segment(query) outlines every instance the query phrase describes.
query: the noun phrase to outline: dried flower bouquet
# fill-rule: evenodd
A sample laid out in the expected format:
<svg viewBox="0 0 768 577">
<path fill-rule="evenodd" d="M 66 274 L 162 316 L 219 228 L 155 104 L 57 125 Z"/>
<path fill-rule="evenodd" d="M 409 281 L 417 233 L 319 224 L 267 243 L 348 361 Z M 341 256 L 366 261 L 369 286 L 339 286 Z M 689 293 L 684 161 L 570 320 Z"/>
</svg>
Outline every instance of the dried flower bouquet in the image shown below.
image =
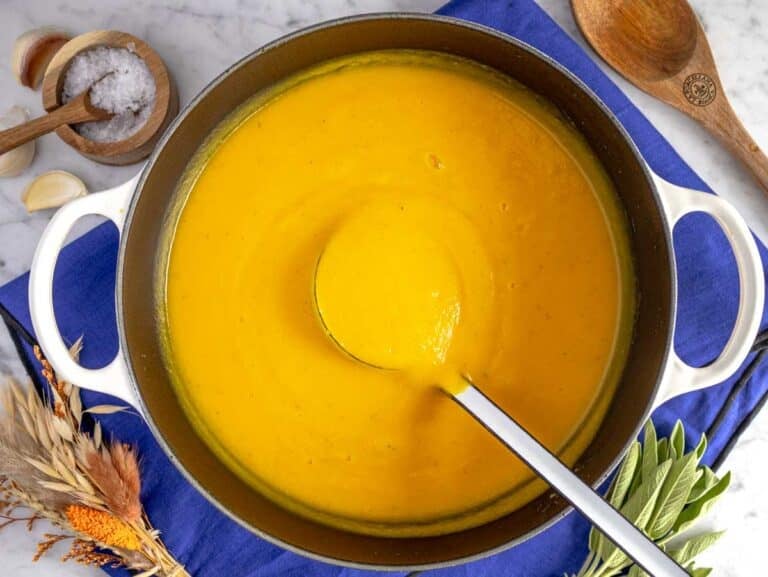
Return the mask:
<svg viewBox="0 0 768 577">
<path fill-rule="evenodd" d="M 49 364 L 36 346 L 35 353 L 43 368 L 42 373 L 49 386 L 50 398 L 43 400 L 33 389 L 25 393 L 18 384 L 10 382 L 3 392 L 4 415 L 0 415 L 0 528 L 16 522 L 25 522 L 30 530 L 37 520 L 46 519 L 60 531 L 44 535 L 33 559 L 38 560 L 60 541 L 71 540 L 69 549 L 62 559 L 97 566 L 126 567 L 142 576 L 184 577 L 189 575 L 167 550 L 143 510 L 140 500 L 141 479 L 136 451 L 128 445 L 104 439 L 100 424 L 95 422 L 92 433 L 84 431 L 83 415 L 115 412 L 124 408 L 105 405 L 83 410 L 78 387 L 57 378 Z M 81 349 L 78 342 L 71 352 L 76 357 Z"/>
</svg>

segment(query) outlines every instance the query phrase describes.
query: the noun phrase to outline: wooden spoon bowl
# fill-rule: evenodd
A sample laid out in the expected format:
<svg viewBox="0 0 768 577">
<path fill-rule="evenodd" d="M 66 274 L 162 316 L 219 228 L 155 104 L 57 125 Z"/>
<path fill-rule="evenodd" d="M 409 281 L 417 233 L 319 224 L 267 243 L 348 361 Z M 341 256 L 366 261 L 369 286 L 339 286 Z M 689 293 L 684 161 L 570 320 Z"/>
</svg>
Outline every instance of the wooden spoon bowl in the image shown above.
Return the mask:
<svg viewBox="0 0 768 577">
<path fill-rule="evenodd" d="M 644 2 L 613 0 L 574 0 L 572 3 L 577 22 L 588 40 L 599 54 L 618 71 L 631 70 L 635 80 L 641 79 L 646 82 L 656 82 L 675 76 L 688 65 L 697 47 L 698 23 L 695 15 L 688 4 L 673 2 Z M 654 24 L 651 32 L 647 28 L 648 21 Z"/>
<path fill-rule="evenodd" d="M 85 138 L 68 125 L 61 126 L 56 131 L 59 137 L 86 157 L 103 164 L 124 165 L 135 163 L 147 157 L 171 120 L 176 116 L 179 106 L 178 95 L 173 79 L 159 55 L 146 43 L 132 35 L 117 31 L 94 31 L 76 37 L 66 43 L 56 54 L 47 68 L 42 85 L 43 106 L 49 113 L 62 105 L 62 90 L 66 72 L 73 57 L 79 53 L 96 47 L 103 46 L 129 49 L 144 60 L 154 79 L 156 87 L 155 103 L 148 119 L 138 131 L 126 139 L 113 142 L 99 142 Z"/>
<path fill-rule="evenodd" d="M 717 137 L 740 159 L 752 173 L 764 192 L 768 195 L 768 159 L 751 137 L 734 112 L 724 92 L 713 56 L 704 31 L 690 5 L 684 0 L 571 0 L 576 22 L 589 43 L 615 70 L 641 89 L 673 106 L 696 120 Z"/>
</svg>

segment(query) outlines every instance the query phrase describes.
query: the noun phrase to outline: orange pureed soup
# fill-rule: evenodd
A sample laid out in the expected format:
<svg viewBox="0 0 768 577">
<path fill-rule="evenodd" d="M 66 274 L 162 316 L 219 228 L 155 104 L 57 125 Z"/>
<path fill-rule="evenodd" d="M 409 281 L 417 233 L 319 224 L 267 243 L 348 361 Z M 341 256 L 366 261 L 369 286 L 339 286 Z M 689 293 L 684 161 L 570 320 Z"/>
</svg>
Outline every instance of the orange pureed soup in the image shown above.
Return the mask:
<svg viewBox="0 0 768 577">
<path fill-rule="evenodd" d="M 464 374 L 565 461 L 573 464 L 594 436 L 608 406 L 625 361 L 633 317 L 633 278 L 623 215 L 607 175 L 581 135 L 553 107 L 517 83 L 475 63 L 435 53 L 392 50 L 344 58 L 310 69 L 253 98 L 222 123 L 190 165 L 168 228 L 165 277 L 158 280 L 167 360 L 178 395 L 197 431 L 223 462 L 261 493 L 300 514 L 352 531 L 397 536 L 441 534 L 481 524 L 522 506 L 546 489 L 531 471 L 436 386 L 442 373 Z M 334 258 L 324 297 L 360 345 L 382 345 L 382 333 L 416 335 L 426 356 L 415 370 L 378 370 L 357 362 L 338 348 L 320 323 L 314 291 L 319 258 L 327 248 Z M 369 263 L 390 273 L 376 278 L 365 272 Z M 399 314 L 397 327 L 383 327 L 388 315 Z M 385 350 L 396 355 L 400 337 Z"/>
</svg>

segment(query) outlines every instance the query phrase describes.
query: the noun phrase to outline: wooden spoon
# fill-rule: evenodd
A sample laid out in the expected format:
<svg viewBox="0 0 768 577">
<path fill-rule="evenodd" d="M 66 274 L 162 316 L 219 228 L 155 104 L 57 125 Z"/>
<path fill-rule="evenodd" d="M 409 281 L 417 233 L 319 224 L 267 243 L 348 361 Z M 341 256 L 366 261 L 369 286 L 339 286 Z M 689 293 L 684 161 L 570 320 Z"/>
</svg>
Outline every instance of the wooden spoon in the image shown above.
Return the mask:
<svg viewBox="0 0 768 577">
<path fill-rule="evenodd" d="M 0 154 L 7 152 L 31 140 L 55 130 L 61 126 L 85 122 L 109 119 L 113 114 L 93 105 L 90 100 L 90 90 L 87 90 L 68 102 L 44 116 L 39 117 L 21 125 L 0 132 Z"/>
<path fill-rule="evenodd" d="M 576 22 L 592 48 L 618 72 L 635 85 L 692 117 L 723 142 L 750 170 L 764 191 L 768 195 L 768 159 L 751 137 L 734 112 L 724 92 L 711 51 L 702 26 L 686 0 L 571 0 Z"/>
<path fill-rule="evenodd" d="M 44 108 L 50 112 L 62 106 L 62 88 L 64 79 L 72 59 L 82 52 L 98 47 L 124 48 L 134 53 L 144 60 L 155 82 L 155 100 L 146 122 L 131 136 L 119 141 L 95 141 L 84 137 L 67 124 L 60 126 L 55 132 L 64 142 L 86 157 L 100 163 L 112 165 L 126 165 L 138 162 L 148 157 L 167 127 L 179 111 L 178 92 L 170 72 L 157 52 L 142 40 L 128 33 L 111 30 L 95 30 L 75 37 L 58 50 L 46 69 L 42 85 L 42 99 Z"/>
</svg>

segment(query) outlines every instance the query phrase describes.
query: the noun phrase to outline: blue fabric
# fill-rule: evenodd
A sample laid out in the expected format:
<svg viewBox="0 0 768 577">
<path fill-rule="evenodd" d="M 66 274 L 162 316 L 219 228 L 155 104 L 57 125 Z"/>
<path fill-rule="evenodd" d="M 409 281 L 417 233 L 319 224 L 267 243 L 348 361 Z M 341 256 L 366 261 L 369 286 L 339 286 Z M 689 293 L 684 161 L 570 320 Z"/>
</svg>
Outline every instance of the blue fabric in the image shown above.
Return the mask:
<svg viewBox="0 0 768 577">
<path fill-rule="evenodd" d="M 340 576 L 367 575 L 372 572 L 343 569 L 305 559 L 255 538 L 220 513 L 193 489 L 168 461 L 141 420 L 129 413 L 102 417 L 104 429 L 140 447 L 144 480 L 142 498 L 153 524 L 160 529 L 169 548 L 195 577 L 244 576 Z M 676 184 L 707 190 L 700 179 L 587 55 L 531 0 L 457 0 L 439 12 L 488 25 L 522 39 L 550 55 L 577 74 L 606 102 L 628 129 L 654 171 Z M 726 341 L 735 317 L 738 289 L 735 265 L 724 236 L 707 216 L 689 216 L 675 228 L 675 248 L 678 261 L 680 304 L 675 345 L 680 355 L 691 364 L 703 365 L 715 358 Z M 91 367 L 104 366 L 113 356 L 117 348 L 113 291 L 118 237 L 113 225 L 103 225 L 68 246 L 61 255 L 55 281 L 55 300 L 60 328 L 70 341 L 84 334 L 86 346 L 81 357 L 84 364 Z M 465 566 L 429 572 L 437 577 L 457 577 L 469 575 L 544 577 L 575 571 L 585 556 L 588 524 L 573 513 L 557 525 L 513 550 Z M 721 385 L 675 399 L 659 409 L 653 417 L 662 435 L 668 433 L 676 417 L 685 421 L 689 444 L 710 425 L 736 380 L 736 375 Z M 742 421 L 768 389 L 767 369 L 762 367 L 740 392 L 704 459 L 710 462 L 714 460 Z M 0 288 L 0 300 L 25 326 L 30 327 L 27 299 L 27 274 Z M 96 394 L 84 393 L 86 404 L 105 402 Z M 767 254 L 762 244 L 760 249 L 764 264 Z"/>
</svg>

